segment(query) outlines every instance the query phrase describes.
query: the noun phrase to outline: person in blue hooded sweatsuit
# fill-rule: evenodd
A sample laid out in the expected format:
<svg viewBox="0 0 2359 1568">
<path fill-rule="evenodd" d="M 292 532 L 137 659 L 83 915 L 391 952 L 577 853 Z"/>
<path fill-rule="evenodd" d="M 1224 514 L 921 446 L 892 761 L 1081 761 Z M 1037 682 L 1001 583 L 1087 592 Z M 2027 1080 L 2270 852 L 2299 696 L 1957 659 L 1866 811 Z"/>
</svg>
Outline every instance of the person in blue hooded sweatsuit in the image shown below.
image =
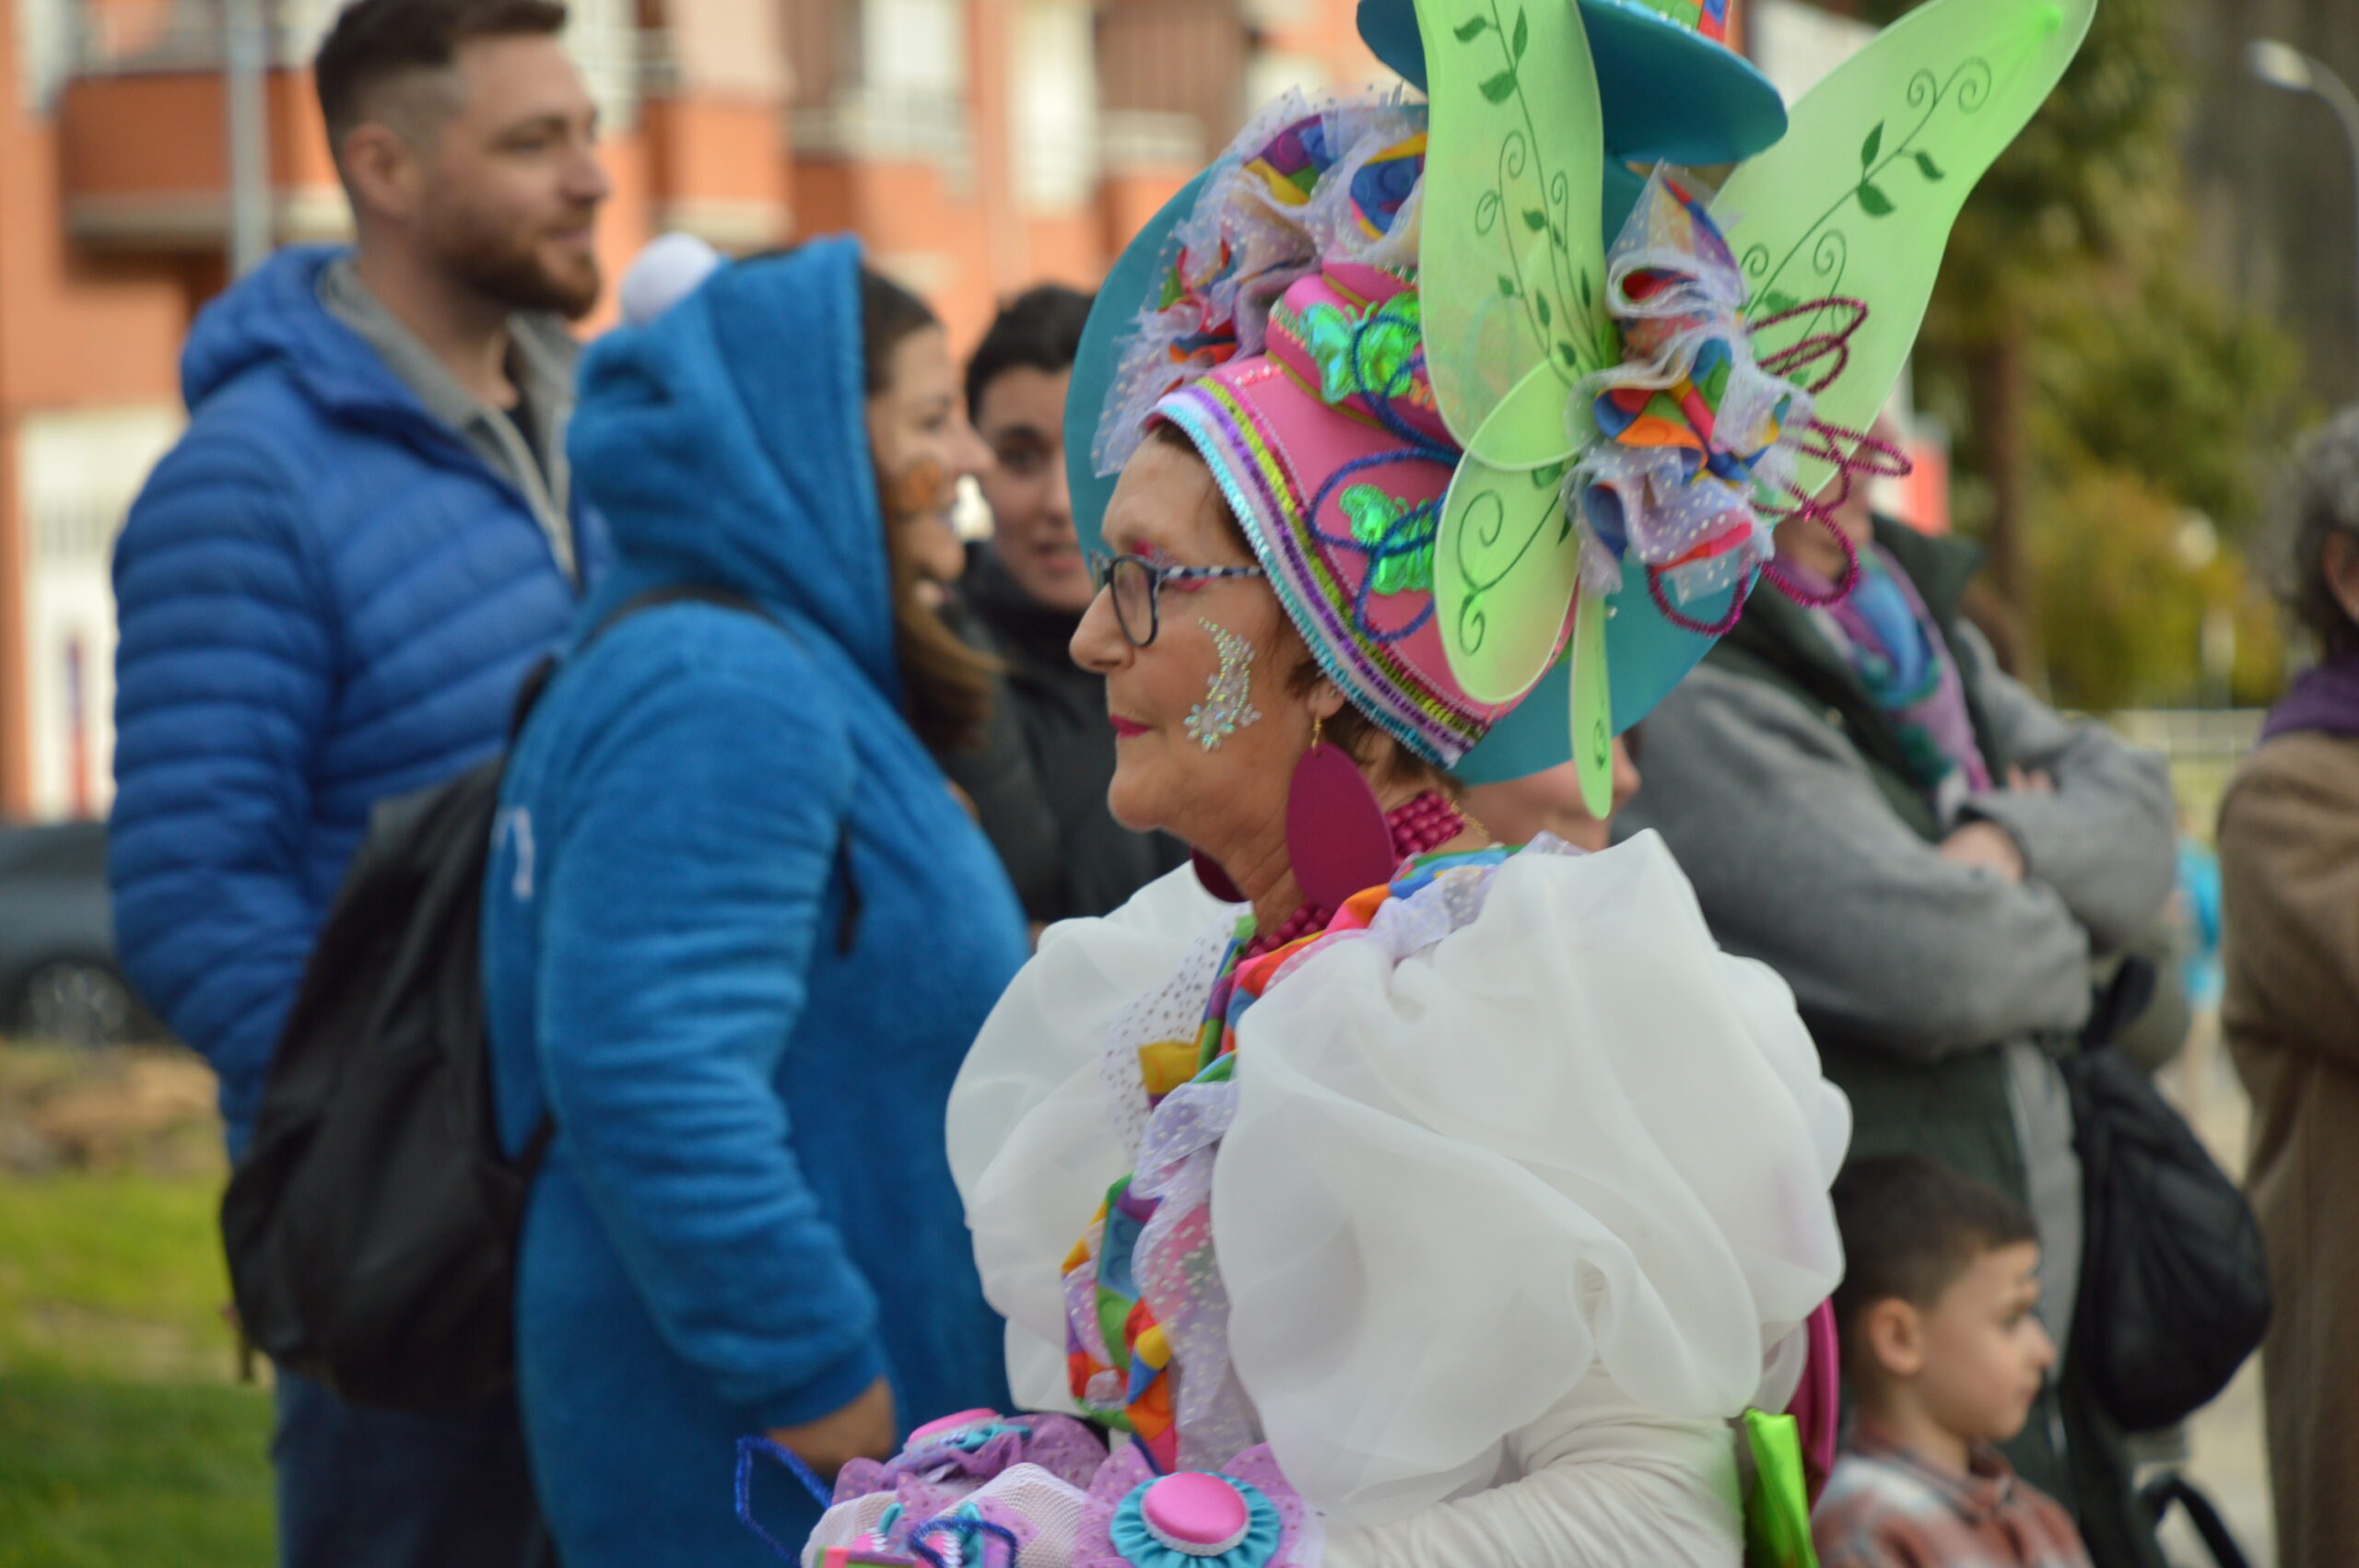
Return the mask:
<svg viewBox="0 0 2359 1568">
<path fill-rule="evenodd" d="M 1026 954 L 1025 923 L 1002 870 L 905 715 L 940 709 L 939 671 L 885 517 L 946 502 L 956 468 L 988 461 L 961 423 L 942 333 L 914 299 L 864 271 L 850 240 L 723 268 L 655 322 L 614 332 L 588 353 L 570 444 L 576 475 L 609 523 L 616 564 L 584 609 L 579 638 L 649 591 L 679 585 L 738 593 L 760 611 L 678 601 L 639 610 L 586 642 L 557 674 L 512 754 L 487 890 L 484 953 L 501 1138 L 515 1152 L 548 1113 L 557 1129 L 523 1224 L 516 1310 L 520 1388 L 535 1480 L 568 1568 L 721 1567 L 775 1560 L 733 1516 L 735 1440 L 767 1430 L 826 1469 L 857 1451 L 891 1452 L 902 1422 L 1006 1400 L 1002 1327 L 983 1301 L 944 1147 L 945 1099 L 966 1048 Z M 760 1502 L 774 1534 L 800 1541 L 818 1516 L 816 1503 L 781 1486 Z M 870 432 L 883 419 L 908 463 L 879 481 Z M 863 302 L 892 318 L 863 345 Z"/>
</svg>

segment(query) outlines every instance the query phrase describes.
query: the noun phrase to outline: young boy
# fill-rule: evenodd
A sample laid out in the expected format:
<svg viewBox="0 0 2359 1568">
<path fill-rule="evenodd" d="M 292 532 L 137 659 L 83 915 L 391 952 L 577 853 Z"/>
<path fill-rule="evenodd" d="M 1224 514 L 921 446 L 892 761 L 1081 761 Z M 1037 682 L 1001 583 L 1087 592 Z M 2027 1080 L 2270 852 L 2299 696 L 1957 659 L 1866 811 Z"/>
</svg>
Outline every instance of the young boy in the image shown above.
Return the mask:
<svg viewBox="0 0 2359 1568">
<path fill-rule="evenodd" d="M 2018 1478 L 1995 1447 L 2021 1431 L 2057 1352 L 2036 1316 L 2038 1248 L 2031 1218 L 2018 1203 L 1989 1187 L 1915 1154 L 1859 1161 L 1837 1181 L 1833 1195 L 1848 1257 L 1848 1276 L 1835 1296 L 1845 1372 L 1856 1402 L 1854 1428 L 1813 1522 L 1822 1568 L 2089 1568 L 2089 1558 L 2071 1518 L 2057 1503 Z"/>
</svg>

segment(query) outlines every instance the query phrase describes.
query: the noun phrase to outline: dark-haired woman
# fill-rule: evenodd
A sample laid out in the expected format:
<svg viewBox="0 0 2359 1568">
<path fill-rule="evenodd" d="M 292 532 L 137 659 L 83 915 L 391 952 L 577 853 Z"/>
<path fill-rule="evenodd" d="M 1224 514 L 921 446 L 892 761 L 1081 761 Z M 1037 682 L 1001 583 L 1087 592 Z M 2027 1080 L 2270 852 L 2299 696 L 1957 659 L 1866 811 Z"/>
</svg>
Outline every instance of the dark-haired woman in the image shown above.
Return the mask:
<svg viewBox="0 0 2359 1568">
<path fill-rule="evenodd" d="M 1027 951 L 1021 914 L 989 848 L 928 754 L 979 724 L 988 685 L 978 663 L 917 603 L 909 544 L 986 456 L 963 422 L 943 332 L 921 303 L 863 268 L 852 242 L 831 241 L 722 269 L 658 319 L 609 335 L 588 355 L 570 449 L 579 481 L 610 523 L 617 559 L 512 758 L 487 894 L 485 957 L 502 1136 L 511 1153 L 554 1125 L 522 1233 L 517 1311 L 521 1396 L 538 1489 L 569 1568 L 769 1560 L 733 1520 L 724 1490 L 739 1434 L 766 1430 L 823 1470 L 895 1446 L 898 1417 L 1003 1399 L 1000 1329 L 983 1303 L 942 1143 L 945 1102 L 965 1048 Z M 792 1524 L 793 1499 L 763 1499 L 765 1513 Z"/>
</svg>

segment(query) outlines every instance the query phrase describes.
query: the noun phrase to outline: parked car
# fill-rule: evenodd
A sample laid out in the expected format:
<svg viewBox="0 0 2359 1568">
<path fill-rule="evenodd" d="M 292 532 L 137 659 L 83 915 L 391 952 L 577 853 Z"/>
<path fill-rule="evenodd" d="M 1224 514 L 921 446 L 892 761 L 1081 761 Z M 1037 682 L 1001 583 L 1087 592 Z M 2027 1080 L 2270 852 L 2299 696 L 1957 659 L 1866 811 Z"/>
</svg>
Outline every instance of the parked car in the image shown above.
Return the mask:
<svg viewBox="0 0 2359 1568">
<path fill-rule="evenodd" d="M 94 1047 L 162 1036 L 162 1030 L 139 1004 L 118 967 L 112 936 L 106 870 L 106 831 L 103 823 L 79 822 L 52 825 L 0 826 L 0 1036 Z"/>
</svg>

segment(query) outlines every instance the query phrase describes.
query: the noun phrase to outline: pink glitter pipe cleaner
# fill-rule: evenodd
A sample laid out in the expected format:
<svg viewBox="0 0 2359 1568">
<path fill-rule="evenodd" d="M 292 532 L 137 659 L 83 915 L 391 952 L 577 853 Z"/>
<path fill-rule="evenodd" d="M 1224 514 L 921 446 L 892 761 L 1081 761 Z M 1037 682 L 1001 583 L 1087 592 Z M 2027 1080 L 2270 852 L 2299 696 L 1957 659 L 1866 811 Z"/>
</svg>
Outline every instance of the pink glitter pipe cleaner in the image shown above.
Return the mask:
<svg viewBox="0 0 2359 1568">
<path fill-rule="evenodd" d="M 1902 450 L 1870 434 L 1813 418 L 1807 423 L 1799 453 L 1831 465 L 1837 472 L 1814 496 L 1789 484 L 1790 506 L 1765 508 L 1761 516 L 1774 528 L 1798 517 L 1816 521 L 1833 537 L 1845 556 L 1845 571 L 1830 591 L 1819 591 L 1790 576 L 1772 556 L 1762 564 L 1761 575 L 1789 599 L 1806 607 L 1824 607 L 1845 601 L 1857 585 L 1862 569 L 1857 548 L 1835 519 L 1860 476 L 1898 478 L 1913 470 Z M 1815 397 L 1849 369 L 1851 339 L 1870 317 L 1865 301 L 1830 296 L 1794 306 L 1755 323 L 1754 333 L 1799 319 L 1817 320 L 1833 312 L 1843 318 L 1838 326 L 1811 334 L 1759 362 L 1766 372 L 1792 380 Z M 1712 638 L 1726 636 L 1741 620 L 1750 589 L 1740 584 L 1720 619 L 1708 623 L 1678 610 L 1663 589 L 1660 571 L 1646 574 L 1650 599 L 1666 620 L 1686 631 Z"/>
</svg>

